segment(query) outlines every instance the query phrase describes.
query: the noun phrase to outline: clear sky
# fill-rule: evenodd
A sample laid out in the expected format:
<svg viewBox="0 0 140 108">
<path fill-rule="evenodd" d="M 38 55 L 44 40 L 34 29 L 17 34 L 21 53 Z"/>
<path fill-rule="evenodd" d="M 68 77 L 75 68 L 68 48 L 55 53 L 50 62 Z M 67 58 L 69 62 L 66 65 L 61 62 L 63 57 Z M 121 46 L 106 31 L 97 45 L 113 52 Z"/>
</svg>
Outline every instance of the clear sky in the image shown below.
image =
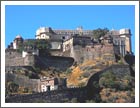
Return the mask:
<svg viewBox="0 0 140 108">
<path fill-rule="evenodd" d="M 37 29 L 40 27 L 52 27 L 52 29 L 75 29 L 79 26 L 83 26 L 83 29 L 89 30 L 87 29 L 93 30 L 99 28 L 103 28 L 107 27 L 110 30 L 114 29 L 117 30 L 124 28 L 129 28 L 131 29 L 132 37 L 132 50 L 135 54 L 135 6 L 133 5 L 82 5 L 54 5 L 27 5 L 7 5 L 5 9 L 5 32 L 6 30 L 5 39 L 5 46 L 7 47 L 8 44 L 13 41 L 16 36 L 16 35 L 20 34 L 24 39 L 31 38 L 35 39 L 35 34 Z"/>
</svg>

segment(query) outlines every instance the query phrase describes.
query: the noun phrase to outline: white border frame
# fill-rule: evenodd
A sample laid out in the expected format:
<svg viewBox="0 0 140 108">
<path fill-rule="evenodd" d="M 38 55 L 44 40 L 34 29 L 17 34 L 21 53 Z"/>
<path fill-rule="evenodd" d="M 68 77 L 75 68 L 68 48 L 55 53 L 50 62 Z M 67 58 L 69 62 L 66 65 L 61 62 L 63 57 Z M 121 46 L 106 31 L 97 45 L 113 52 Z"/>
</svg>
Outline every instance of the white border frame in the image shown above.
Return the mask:
<svg viewBox="0 0 140 108">
<path fill-rule="evenodd" d="M 54 103 L 56 104 L 52 103 L 5 103 L 5 64 L 4 66 L 5 62 L 5 6 L 8 5 L 135 5 L 135 42 L 135 54 L 136 60 L 139 60 L 139 23 L 139 1 L 102 1 L 1 1 L 1 14 L 2 12 L 1 21 L 1 106 L 4 107 L 24 107 L 22 106 L 27 107 L 59 107 L 138 107 L 139 105 L 139 61 L 135 61 L 135 70 L 137 71 L 135 77 L 135 103 L 98 103 Z"/>
</svg>

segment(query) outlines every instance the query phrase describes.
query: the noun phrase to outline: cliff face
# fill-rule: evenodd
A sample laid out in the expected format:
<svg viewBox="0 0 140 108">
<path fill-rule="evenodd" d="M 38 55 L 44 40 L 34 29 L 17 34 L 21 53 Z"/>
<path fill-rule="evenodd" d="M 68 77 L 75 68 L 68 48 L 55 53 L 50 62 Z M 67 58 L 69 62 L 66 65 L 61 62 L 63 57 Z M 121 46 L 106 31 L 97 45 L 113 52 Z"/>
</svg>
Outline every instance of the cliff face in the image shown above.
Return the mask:
<svg viewBox="0 0 140 108">
<path fill-rule="evenodd" d="M 42 68 L 42 69 L 45 68 L 53 67 L 58 69 L 61 70 L 65 70 L 73 65 L 74 61 L 75 60 L 71 57 L 66 57 L 58 56 L 54 56 L 40 57 L 36 56 L 35 60 L 36 58 L 36 66 Z"/>
</svg>

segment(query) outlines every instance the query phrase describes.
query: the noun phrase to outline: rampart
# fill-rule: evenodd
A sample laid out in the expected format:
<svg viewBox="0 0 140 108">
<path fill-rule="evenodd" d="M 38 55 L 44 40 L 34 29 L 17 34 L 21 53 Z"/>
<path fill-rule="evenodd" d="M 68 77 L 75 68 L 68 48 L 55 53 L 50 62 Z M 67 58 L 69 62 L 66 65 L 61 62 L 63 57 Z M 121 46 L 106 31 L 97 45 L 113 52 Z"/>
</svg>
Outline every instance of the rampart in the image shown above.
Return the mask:
<svg viewBox="0 0 140 108">
<path fill-rule="evenodd" d="M 30 79 L 27 77 L 22 75 L 18 75 L 13 73 L 7 73 L 5 74 L 6 80 L 7 81 L 12 81 L 17 84 L 21 87 L 29 88 L 33 91 L 35 92 L 39 92 L 40 91 L 39 86 L 40 79 Z"/>
<path fill-rule="evenodd" d="M 24 59 L 22 58 L 22 54 L 17 52 L 17 50 L 6 50 L 5 53 L 5 66 L 20 66 L 24 65 Z"/>
<path fill-rule="evenodd" d="M 53 67 L 57 68 L 61 70 L 65 70 L 73 64 L 74 60 L 72 57 L 55 56 L 38 56 L 30 54 L 26 55 L 26 57 L 22 57 L 22 54 L 17 52 L 16 50 L 8 50 L 6 51 L 5 60 L 5 66 L 37 66 L 42 68 Z"/>
<path fill-rule="evenodd" d="M 52 56 L 47 56 L 43 57 L 41 56 L 37 56 L 29 54 L 25 57 L 23 58 L 21 54 L 13 50 L 14 51 L 6 51 L 6 57 L 5 55 L 6 61 L 6 66 L 38 66 L 44 68 L 49 67 L 53 67 L 58 68 L 62 70 L 65 70 L 72 65 L 74 61 L 79 62 L 77 63 L 82 63 L 82 62 L 90 60 L 94 60 L 98 58 L 102 58 L 102 61 L 115 61 L 114 48 L 113 44 L 104 44 L 106 45 L 100 44 L 97 44 L 93 45 L 87 45 L 83 47 L 84 46 L 78 45 L 72 46 L 70 50 L 65 52 L 59 51 L 51 52 Z M 58 56 L 53 56 L 53 55 L 57 55 Z"/>
<path fill-rule="evenodd" d="M 6 101 L 6 102 L 10 102 L 10 103 L 14 102 L 18 103 L 22 102 L 23 103 L 29 103 L 42 101 L 48 103 L 59 103 L 67 101 L 72 99 L 73 98 L 77 98 L 78 101 L 83 102 L 87 99 L 87 92 L 85 87 L 81 88 L 69 88 L 61 90 L 50 91 L 46 92 L 39 93 L 26 95 L 22 95 L 12 96 L 11 98 L 7 98 Z"/>
<path fill-rule="evenodd" d="M 106 61 L 110 60 L 115 61 L 114 51 L 113 46 L 112 44 L 105 45 L 97 44 L 99 45 L 89 46 L 84 47 L 77 45 L 72 47 L 74 48 L 71 48 L 71 51 L 70 56 L 74 58 L 76 62 L 77 61 L 78 63 L 88 60 L 95 60 L 97 58 L 103 58 L 103 60 L 108 60 Z"/>
</svg>

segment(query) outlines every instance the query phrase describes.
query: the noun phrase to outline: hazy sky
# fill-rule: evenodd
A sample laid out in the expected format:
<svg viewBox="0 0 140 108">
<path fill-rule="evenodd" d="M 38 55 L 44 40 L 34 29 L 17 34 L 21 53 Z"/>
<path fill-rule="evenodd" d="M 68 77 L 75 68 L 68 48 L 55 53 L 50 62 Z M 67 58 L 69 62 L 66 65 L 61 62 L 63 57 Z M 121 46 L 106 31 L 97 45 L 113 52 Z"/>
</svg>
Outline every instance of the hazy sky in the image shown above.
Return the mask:
<svg viewBox="0 0 140 108">
<path fill-rule="evenodd" d="M 6 29 L 5 40 L 6 40 L 5 44 L 6 48 L 8 44 L 13 41 L 16 36 L 16 35 L 20 34 L 24 39 L 31 38 L 35 38 L 35 34 L 37 29 L 40 27 L 52 27 L 52 29 L 75 29 L 79 26 L 83 26 L 83 29 L 88 29 L 93 30 L 99 28 L 103 28 L 107 27 L 110 30 L 114 29 L 117 30 L 124 28 L 129 28 L 131 29 L 132 37 L 132 50 L 135 54 L 135 6 L 133 5 L 82 5 L 74 5 L 76 6 L 70 5 L 27 5 L 29 6 L 23 5 L 19 5 L 21 6 L 15 5 L 7 5 L 5 9 L 5 31 Z"/>
</svg>

